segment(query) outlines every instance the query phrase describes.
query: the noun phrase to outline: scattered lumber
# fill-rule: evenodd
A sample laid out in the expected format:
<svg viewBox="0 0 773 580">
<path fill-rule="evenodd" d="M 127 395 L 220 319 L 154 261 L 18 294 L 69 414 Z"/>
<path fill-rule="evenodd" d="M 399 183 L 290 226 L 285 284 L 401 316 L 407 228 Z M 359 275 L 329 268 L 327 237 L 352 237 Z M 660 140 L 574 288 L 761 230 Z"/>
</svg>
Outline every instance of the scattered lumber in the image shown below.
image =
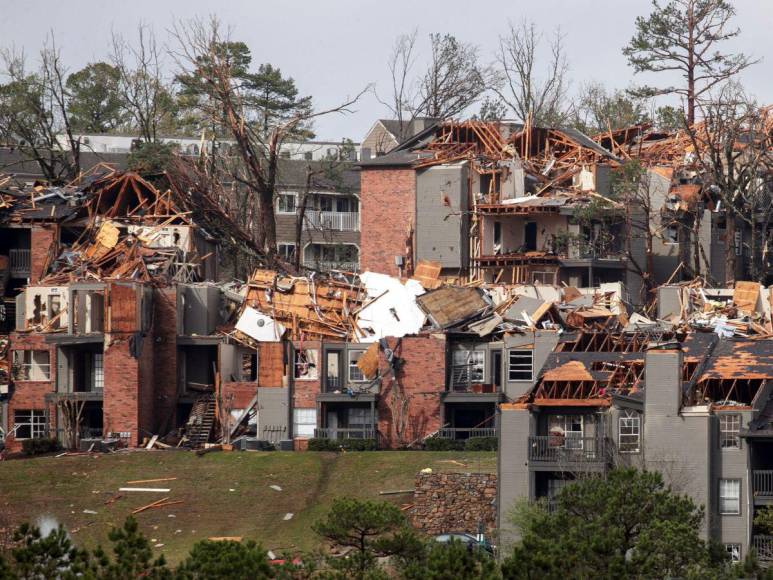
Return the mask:
<svg viewBox="0 0 773 580">
<path fill-rule="evenodd" d="M 166 493 L 172 491 L 168 488 L 143 488 L 139 487 L 135 488 L 131 487 L 121 487 L 118 491 L 125 492 L 141 492 L 162 493 Z"/>
<path fill-rule="evenodd" d="M 162 482 L 171 481 L 177 480 L 177 477 L 169 477 L 167 478 L 149 479 L 145 480 L 141 480 L 127 481 L 126 484 L 142 484 Z"/>
</svg>

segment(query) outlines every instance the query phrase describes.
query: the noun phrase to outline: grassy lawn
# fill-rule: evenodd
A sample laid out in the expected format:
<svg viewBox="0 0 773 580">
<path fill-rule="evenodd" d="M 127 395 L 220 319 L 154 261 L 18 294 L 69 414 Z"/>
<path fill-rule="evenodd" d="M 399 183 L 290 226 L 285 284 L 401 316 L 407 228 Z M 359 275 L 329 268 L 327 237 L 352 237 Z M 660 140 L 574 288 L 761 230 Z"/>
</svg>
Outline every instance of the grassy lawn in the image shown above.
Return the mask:
<svg viewBox="0 0 773 580">
<path fill-rule="evenodd" d="M 492 472 L 496 469 L 495 452 L 382 452 L 336 453 L 249 452 L 211 453 L 199 458 L 189 451 L 138 451 L 121 454 L 14 460 L 0 464 L 0 514 L 9 512 L 13 524 L 50 516 L 66 526 L 77 543 L 88 546 L 108 545 L 107 533 L 112 526 L 119 526 L 132 510 L 166 496 L 185 503 L 163 508 L 146 510 L 136 516 L 143 530 L 170 562 L 175 563 L 185 555 L 194 542 L 212 536 L 241 536 L 261 542 L 267 548 L 278 550 L 312 549 L 319 543 L 310 527 L 326 510 L 334 498 L 344 496 L 409 503 L 411 495 L 379 496 L 379 491 L 413 488 L 415 473 L 428 466 L 435 471 Z M 118 492 L 119 487 L 168 487 L 169 493 L 125 493 L 110 506 L 104 503 Z M 127 481 L 161 478 L 176 477 L 175 481 L 128 486 Z M 272 490 L 271 485 L 281 486 L 282 491 Z M 292 519 L 283 520 L 287 513 L 293 513 Z"/>
</svg>

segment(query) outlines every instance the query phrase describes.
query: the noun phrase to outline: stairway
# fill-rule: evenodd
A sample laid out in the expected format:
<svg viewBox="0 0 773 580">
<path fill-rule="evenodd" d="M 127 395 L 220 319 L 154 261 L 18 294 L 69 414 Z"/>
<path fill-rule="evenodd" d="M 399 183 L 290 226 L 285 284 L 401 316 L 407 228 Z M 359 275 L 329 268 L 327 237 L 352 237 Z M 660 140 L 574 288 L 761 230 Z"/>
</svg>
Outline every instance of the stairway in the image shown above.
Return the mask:
<svg viewBox="0 0 773 580">
<path fill-rule="evenodd" d="M 197 448 L 208 442 L 215 422 L 215 399 L 213 395 L 205 395 L 197 399 L 193 405 L 186 426 L 186 437 L 193 448 Z"/>
</svg>

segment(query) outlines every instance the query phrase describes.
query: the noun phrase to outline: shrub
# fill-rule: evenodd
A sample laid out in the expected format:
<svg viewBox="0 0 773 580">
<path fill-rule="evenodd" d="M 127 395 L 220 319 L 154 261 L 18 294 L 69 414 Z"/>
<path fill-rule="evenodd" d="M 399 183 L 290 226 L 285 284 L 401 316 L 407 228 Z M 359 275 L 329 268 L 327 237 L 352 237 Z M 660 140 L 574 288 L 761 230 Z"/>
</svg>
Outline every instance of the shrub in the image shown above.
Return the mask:
<svg viewBox="0 0 773 580">
<path fill-rule="evenodd" d="M 376 439 L 343 439 L 339 440 L 335 439 L 315 438 L 309 439 L 308 448 L 309 451 L 330 451 L 335 452 L 343 450 L 348 451 L 372 451 L 377 449 Z"/>
<path fill-rule="evenodd" d="M 436 437 L 431 437 L 425 441 L 425 449 L 431 451 L 459 451 L 463 450 L 465 446 L 465 442 L 462 440 L 445 439 Z"/>
<path fill-rule="evenodd" d="M 34 438 L 32 439 L 27 439 L 22 441 L 22 450 L 24 455 L 31 456 L 54 452 L 61 450 L 61 446 L 58 440 L 54 438 Z"/>
<path fill-rule="evenodd" d="M 466 440 L 465 445 L 465 451 L 495 451 L 498 447 L 498 439 L 495 437 L 473 437 Z"/>
</svg>

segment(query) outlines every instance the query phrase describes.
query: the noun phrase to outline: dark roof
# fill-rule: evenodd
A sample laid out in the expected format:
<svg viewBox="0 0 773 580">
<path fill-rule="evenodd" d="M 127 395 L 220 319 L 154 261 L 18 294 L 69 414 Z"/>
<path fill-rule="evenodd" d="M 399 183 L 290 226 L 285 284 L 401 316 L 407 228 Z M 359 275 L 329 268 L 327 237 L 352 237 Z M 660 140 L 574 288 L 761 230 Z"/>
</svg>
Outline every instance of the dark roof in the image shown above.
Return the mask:
<svg viewBox="0 0 773 580">
<path fill-rule="evenodd" d="M 360 189 L 360 174 L 357 166 L 352 163 L 342 162 L 331 170 L 325 170 L 331 167 L 328 162 L 297 160 L 279 159 L 278 164 L 277 180 L 281 187 L 299 188 L 305 186 L 308 170 L 315 171 L 323 171 L 323 174 L 313 176 L 313 189 L 320 190 L 359 193 Z"/>
<path fill-rule="evenodd" d="M 701 379 L 760 379 L 773 378 L 773 340 L 758 340 L 726 339 L 718 342 L 702 374 Z"/>
</svg>

